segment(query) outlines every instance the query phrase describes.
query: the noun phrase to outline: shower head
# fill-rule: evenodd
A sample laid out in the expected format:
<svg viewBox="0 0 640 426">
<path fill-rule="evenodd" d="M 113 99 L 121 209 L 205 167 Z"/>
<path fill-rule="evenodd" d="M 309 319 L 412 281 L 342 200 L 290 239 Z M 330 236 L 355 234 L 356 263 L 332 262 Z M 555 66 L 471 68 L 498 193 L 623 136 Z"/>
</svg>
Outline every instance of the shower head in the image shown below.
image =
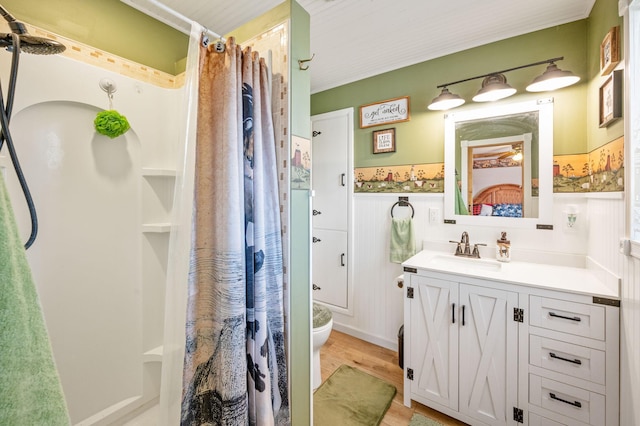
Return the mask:
<svg viewBox="0 0 640 426">
<path fill-rule="evenodd" d="M 46 55 L 53 54 L 57 54 L 62 52 L 67 48 L 62 44 L 53 40 L 29 35 L 24 24 L 16 20 L 4 7 L 0 6 L 0 14 L 8 23 L 13 34 L 17 34 L 20 39 L 20 50 L 25 53 Z M 0 33 L 0 48 L 4 47 L 11 51 L 13 45 L 12 34 Z"/>
<path fill-rule="evenodd" d="M 46 55 L 57 54 L 62 52 L 67 48 L 62 44 L 53 40 L 45 38 L 33 36 L 26 34 L 20 34 L 18 36 L 20 40 L 20 50 L 25 53 L 33 54 Z M 6 48 L 10 51 L 13 47 L 12 34 L 4 34 L 0 33 L 0 48 Z"/>
</svg>

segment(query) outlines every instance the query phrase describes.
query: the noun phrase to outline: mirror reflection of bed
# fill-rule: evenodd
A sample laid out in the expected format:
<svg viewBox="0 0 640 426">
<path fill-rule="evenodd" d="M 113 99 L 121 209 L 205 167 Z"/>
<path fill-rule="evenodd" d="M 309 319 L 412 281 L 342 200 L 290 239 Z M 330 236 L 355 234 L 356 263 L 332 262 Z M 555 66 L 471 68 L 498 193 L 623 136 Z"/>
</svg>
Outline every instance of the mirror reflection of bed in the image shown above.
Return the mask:
<svg viewBox="0 0 640 426">
<path fill-rule="evenodd" d="M 473 215 L 512 217 L 522 217 L 523 207 L 523 190 L 521 185 L 511 184 L 498 184 L 486 188 L 473 197 L 472 209 L 470 210 Z"/>
<path fill-rule="evenodd" d="M 466 202 L 469 213 L 475 216 L 492 216 L 517 218 L 532 217 L 532 212 L 526 201 L 531 199 L 531 188 L 526 189 L 524 182 L 531 182 L 531 133 L 527 133 L 505 137 L 470 141 L 461 141 L 463 167 L 467 173 L 463 181 L 463 193 L 466 197 Z"/>
</svg>

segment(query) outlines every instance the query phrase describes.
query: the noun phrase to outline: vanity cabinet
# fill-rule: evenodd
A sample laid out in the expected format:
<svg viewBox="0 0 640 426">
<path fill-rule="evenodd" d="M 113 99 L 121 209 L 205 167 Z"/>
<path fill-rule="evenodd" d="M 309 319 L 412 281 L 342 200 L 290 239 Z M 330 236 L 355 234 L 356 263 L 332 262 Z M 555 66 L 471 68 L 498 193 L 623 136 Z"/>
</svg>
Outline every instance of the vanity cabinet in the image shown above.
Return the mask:
<svg viewBox="0 0 640 426">
<path fill-rule="evenodd" d="M 404 403 L 409 407 L 414 400 L 472 425 L 619 425 L 619 301 L 552 289 L 533 287 L 405 266 L 405 361 Z"/>
</svg>

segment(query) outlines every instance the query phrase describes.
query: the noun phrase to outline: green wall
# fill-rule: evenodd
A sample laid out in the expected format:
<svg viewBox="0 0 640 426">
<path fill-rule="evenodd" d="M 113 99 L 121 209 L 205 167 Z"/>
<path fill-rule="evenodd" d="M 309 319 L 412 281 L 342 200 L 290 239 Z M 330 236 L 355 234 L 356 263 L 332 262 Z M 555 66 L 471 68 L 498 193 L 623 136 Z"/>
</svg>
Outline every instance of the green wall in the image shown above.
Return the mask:
<svg viewBox="0 0 640 426">
<path fill-rule="evenodd" d="M 311 108 L 312 115 L 354 106 L 357 112 L 361 105 L 401 96 L 410 96 L 411 121 L 360 130 L 358 113 L 355 118 L 354 159 L 356 167 L 442 162 L 444 158 L 443 112 L 429 111 L 426 107 L 439 92 L 437 85 L 560 56 L 566 58 L 558 63 L 559 68 L 570 70 L 582 78 L 578 84 L 555 92 L 532 94 L 524 90 L 527 84 L 546 69 L 544 65 L 527 68 L 506 73 L 507 81 L 518 90 L 517 94 L 500 102 L 507 103 L 547 97 L 554 97 L 554 155 L 584 153 L 622 135 L 622 120 L 605 130 L 598 129 L 597 89 L 593 80 L 597 73 L 600 42 L 610 27 L 618 23 L 616 0 L 598 0 L 590 18 L 500 41 L 389 72 L 312 95 Z M 396 153 L 372 154 L 372 131 L 387 127 L 396 127 Z M 481 86 L 481 79 L 448 87 L 451 91 L 467 99 L 467 103 L 454 111 L 482 108 L 484 104 L 474 103 L 469 100 Z M 597 100 L 593 106 L 594 91 Z M 594 28 L 599 28 L 594 36 Z"/>
<path fill-rule="evenodd" d="M 2 4 L 16 19 L 83 43 L 133 61 L 174 75 L 184 71 L 184 61 L 180 61 L 187 56 L 188 36 L 142 13 L 118 0 L 3 0 Z"/>
<path fill-rule="evenodd" d="M 624 134 L 624 120 L 619 120 L 604 128 L 599 128 L 599 89 L 605 77 L 600 75 L 599 62 L 599 53 L 601 42 L 612 27 L 620 25 L 620 57 L 624 60 L 624 47 L 622 43 L 623 19 L 618 16 L 618 4 L 616 0 L 597 0 L 592 10 L 588 23 L 588 35 L 587 46 L 589 54 L 588 59 L 589 91 L 587 114 L 588 120 L 588 138 L 587 151 L 591 151 L 609 142 L 618 138 Z"/>
</svg>

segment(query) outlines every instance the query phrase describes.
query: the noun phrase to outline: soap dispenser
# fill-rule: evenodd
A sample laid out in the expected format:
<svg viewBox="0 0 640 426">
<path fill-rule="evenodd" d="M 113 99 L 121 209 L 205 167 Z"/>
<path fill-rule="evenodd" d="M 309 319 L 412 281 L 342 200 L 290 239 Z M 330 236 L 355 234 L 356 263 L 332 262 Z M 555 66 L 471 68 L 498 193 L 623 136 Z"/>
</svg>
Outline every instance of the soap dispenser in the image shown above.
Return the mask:
<svg viewBox="0 0 640 426">
<path fill-rule="evenodd" d="M 507 232 L 501 232 L 501 238 L 497 240 L 496 253 L 496 260 L 503 262 L 510 262 L 511 257 L 510 248 L 510 242 L 507 238 Z"/>
</svg>

